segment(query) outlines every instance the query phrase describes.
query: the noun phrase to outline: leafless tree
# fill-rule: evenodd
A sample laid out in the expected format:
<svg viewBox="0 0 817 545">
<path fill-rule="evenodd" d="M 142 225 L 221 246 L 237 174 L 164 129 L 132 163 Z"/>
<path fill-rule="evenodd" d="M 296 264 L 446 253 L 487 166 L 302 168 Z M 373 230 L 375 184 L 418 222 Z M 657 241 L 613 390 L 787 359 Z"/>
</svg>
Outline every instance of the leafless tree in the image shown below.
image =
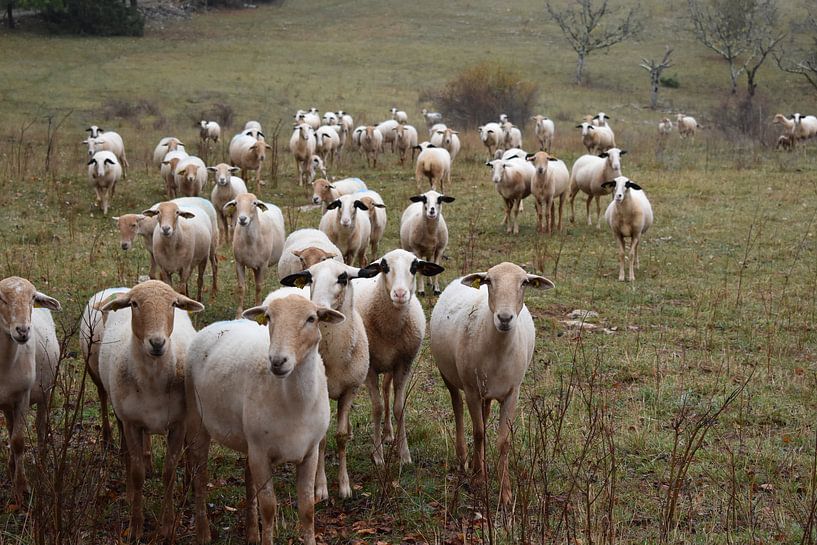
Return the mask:
<svg viewBox="0 0 817 545">
<path fill-rule="evenodd" d="M 787 72 L 802 75 L 811 85 L 817 91 L 817 17 L 810 13 L 807 20 L 807 30 L 811 33 L 812 41 L 809 47 L 797 50 L 785 51 L 780 51 L 775 53 L 775 58 L 778 65 L 781 69 Z"/>
<path fill-rule="evenodd" d="M 560 11 L 554 8 L 549 1 L 545 3 L 547 11 L 560 28 L 571 46 L 578 55 L 576 70 L 576 84 L 581 84 L 583 80 L 583 74 L 586 58 L 592 51 L 606 49 L 637 35 L 641 29 L 641 22 L 637 17 L 641 7 L 637 5 L 629 9 L 625 15 L 612 22 L 608 21 L 616 16 L 619 9 L 608 7 L 609 0 L 602 0 L 598 3 L 594 0 L 573 0 L 578 6 Z"/>
<path fill-rule="evenodd" d="M 657 107 L 657 103 L 660 80 L 661 72 L 672 65 L 672 61 L 670 59 L 673 49 L 666 45 L 665 55 L 660 63 L 653 59 L 649 60 L 643 57 L 640 66 L 650 73 L 650 105 L 653 110 Z"/>
</svg>

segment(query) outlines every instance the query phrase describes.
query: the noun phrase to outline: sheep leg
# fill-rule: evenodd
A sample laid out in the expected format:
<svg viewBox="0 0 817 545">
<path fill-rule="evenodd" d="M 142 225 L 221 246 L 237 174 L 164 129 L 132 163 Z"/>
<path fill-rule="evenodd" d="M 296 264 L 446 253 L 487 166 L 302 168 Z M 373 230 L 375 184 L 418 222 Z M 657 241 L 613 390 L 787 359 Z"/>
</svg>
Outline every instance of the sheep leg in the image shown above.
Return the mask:
<svg viewBox="0 0 817 545">
<path fill-rule="evenodd" d="M 98 206 L 102 200 L 102 195 L 98 186 L 94 186 L 95 194 L 95 205 Z"/>
<path fill-rule="evenodd" d="M 511 200 L 503 198 L 505 204 L 504 215 L 501 225 L 508 225 L 507 233 L 511 232 L 510 224 L 508 224 L 510 217 L 510 212 L 512 204 Z"/>
<path fill-rule="evenodd" d="M 246 504 L 245 517 L 245 523 L 248 542 L 256 544 L 260 541 L 260 534 L 258 514 L 258 504 L 256 495 L 254 489 L 253 482 L 248 460 L 244 459 L 245 479 Z"/>
<path fill-rule="evenodd" d="M 384 373 L 383 378 L 382 395 L 384 410 L 384 440 L 386 443 L 390 443 L 394 441 L 394 436 L 391 415 L 391 391 L 393 384 L 393 377 L 391 373 Z"/>
<path fill-rule="evenodd" d="M 160 274 L 158 270 L 158 265 L 152 252 L 149 252 L 150 265 L 149 272 L 149 279 L 160 279 Z"/>
<path fill-rule="evenodd" d="M 244 309 L 244 303 L 246 288 L 245 270 L 243 265 L 237 261 L 235 267 L 236 267 L 237 283 L 239 294 L 238 308 L 237 310 L 236 319 L 240 319 L 242 313 Z"/>
<path fill-rule="evenodd" d="M 165 540 L 171 540 L 173 534 L 175 519 L 175 514 L 173 500 L 173 492 L 176 468 L 181 457 L 182 451 L 184 445 L 185 429 L 183 421 L 169 428 L 167 439 L 167 447 L 162 477 L 164 492 L 162 507 L 160 534 Z"/>
<path fill-rule="evenodd" d="M 100 412 L 102 423 L 102 430 L 103 444 L 109 447 L 112 445 L 112 432 L 108 412 L 108 396 L 106 392 L 99 376 L 89 371 L 89 375 L 96 388 L 100 404 Z"/>
<path fill-rule="evenodd" d="M 459 389 L 443 377 L 443 381 L 448 390 L 450 395 L 455 419 L 456 437 L 455 443 L 457 458 L 458 458 L 460 470 L 465 470 L 467 462 L 467 455 L 464 431 L 463 414 L 463 408 L 462 397 Z"/>
<path fill-rule="evenodd" d="M 130 459 L 127 486 L 127 497 L 131 507 L 131 516 L 127 534 L 130 539 L 138 542 L 142 535 L 144 523 L 143 504 L 143 496 L 142 492 L 145 478 L 145 473 L 143 453 L 143 430 L 132 424 L 123 421 L 123 426 Z"/>
<path fill-rule="evenodd" d="M 211 542 L 211 537 L 206 507 L 208 471 L 207 464 L 210 440 L 209 436 L 201 423 L 201 418 L 197 414 L 192 418 L 188 418 L 189 429 L 187 434 L 188 450 L 193 478 L 193 489 L 196 530 L 196 541 L 197 545 L 203 545 Z M 251 488 L 252 481 L 247 467 L 245 474 L 247 489 L 247 506 L 248 512 L 255 503 L 254 493 Z M 257 544 L 258 539 L 257 516 L 256 512 L 255 523 L 255 541 L 249 540 Z M 248 539 L 252 534 L 252 525 L 248 522 L 247 527 Z"/>
<path fill-rule="evenodd" d="M 624 236 L 617 232 L 616 237 L 619 248 L 619 262 L 620 266 L 619 275 L 619 281 L 624 281 L 625 279 L 624 265 L 625 255 L 625 245 Z"/>
<path fill-rule="evenodd" d="M 441 293 L 439 282 L 439 275 L 436 275 L 431 278 L 430 282 L 433 287 L 433 291 L 434 295 L 440 295 Z M 438 248 L 435 253 L 433 257 L 433 262 L 441 266 L 443 258 L 443 248 Z"/>
<path fill-rule="evenodd" d="M 304 545 L 316 545 L 314 525 L 314 504 L 313 489 L 318 456 L 317 448 L 313 448 L 311 453 L 296 467 L 296 487 L 297 491 L 299 520 L 301 525 Z"/>
<path fill-rule="evenodd" d="M 380 466 L 384 465 L 382 442 L 383 406 L 383 402 L 380 396 L 379 382 L 379 378 L 374 368 L 370 366 L 366 380 L 366 384 L 370 397 L 372 409 L 373 439 L 373 458 L 375 465 Z"/>
<path fill-rule="evenodd" d="M 301 166 L 301 162 L 296 156 L 295 161 L 295 174 L 298 179 L 299 183 L 299 187 L 303 185 L 303 175 Z"/>
<path fill-rule="evenodd" d="M 558 220 L 558 229 L 561 234 L 562 231 L 562 227 L 563 207 L 565 198 L 565 194 L 563 192 L 559 197 Z"/>
<path fill-rule="evenodd" d="M 277 499 L 274 492 L 272 480 L 273 476 L 268 458 L 265 452 L 260 452 L 256 449 L 249 448 L 248 461 L 260 510 L 262 525 L 262 545 L 273 545 L 274 541 L 275 520 L 277 509 Z M 309 489 L 308 500 L 312 500 L 316 462 L 312 467 L 312 477 Z M 299 510 L 302 503 L 299 498 Z M 317 457 L 317 452 L 311 456 Z M 301 491 L 298 485 L 299 496 Z"/>
<path fill-rule="evenodd" d="M 197 301 L 202 301 L 202 292 L 204 280 L 204 276 L 209 258 L 209 255 L 207 260 L 206 258 L 200 262 L 197 267 L 198 268 L 197 283 Z"/>
<path fill-rule="evenodd" d="M 263 265 L 257 269 L 253 269 L 255 284 L 255 296 L 254 305 L 256 306 L 260 304 L 261 300 L 261 296 L 262 290 L 264 286 L 267 266 Z"/>
<path fill-rule="evenodd" d="M 569 198 L 570 210 L 571 208 L 570 222 L 573 223 L 575 222 L 575 208 L 574 204 L 575 198 L 579 190 L 578 186 L 575 182 L 571 181 L 569 190 L 570 192 Z"/>
<path fill-rule="evenodd" d="M 477 392 L 470 392 L 467 388 L 465 391 L 465 397 L 472 423 L 473 435 L 473 454 L 471 464 L 471 468 L 474 474 L 474 478 L 480 483 L 484 482 L 486 477 L 486 470 L 484 462 L 485 447 L 484 443 L 485 435 L 485 422 L 483 416 L 483 401 Z"/>
<path fill-rule="evenodd" d="M 544 232 L 543 215 L 543 206 L 538 197 L 535 201 L 535 206 L 537 217 L 537 232 L 541 234 Z"/>
<path fill-rule="evenodd" d="M 368 264 L 366 260 L 366 256 L 365 254 L 366 248 L 365 244 L 361 246 L 361 247 L 357 253 L 357 257 L 358 267 L 365 268 Z"/>
<path fill-rule="evenodd" d="M 328 499 L 329 497 L 327 480 L 325 472 L 325 463 L 326 435 L 321 440 L 319 446 L 318 461 L 316 469 L 316 474 L 314 488 L 314 499 L 317 503 Z"/>
<path fill-rule="evenodd" d="M 401 464 L 408 464 L 412 463 L 410 452 L 408 446 L 405 422 L 405 408 L 407 389 L 411 374 L 411 368 L 407 365 L 399 365 L 393 370 L 394 392 L 394 397 L 393 412 L 397 426 L 397 440 L 399 443 L 399 454 Z"/>
<path fill-rule="evenodd" d="M 592 202 L 594 198 L 594 196 L 589 194 L 586 202 L 586 206 L 587 222 L 588 226 L 592 226 L 592 222 L 591 211 L 590 212 Z"/>
<path fill-rule="evenodd" d="M 210 298 L 213 301 L 218 291 L 218 285 L 217 281 L 218 275 L 218 258 L 216 249 L 217 241 L 213 241 L 211 244 L 211 248 L 210 253 L 208 258 L 211 265 L 212 279 L 212 284 Z M 205 265 L 206 268 L 206 262 Z"/>
<path fill-rule="evenodd" d="M 509 439 L 512 424 L 518 399 L 519 390 L 517 388 L 508 395 L 500 404 L 500 411 L 498 437 L 500 484 L 500 493 L 501 503 L 506 506 L 510 504 L 512 496 L 508 468 L 508 458 L 510 442 Z"/>
<path fill-rule="evenodd" d="M 181 270 L 179 276 L 180 287 L 178 291 L 184 295 L 188 297 L 188 284 L 189 278 L 192 273 L 192 266 L 187 266 Z"/>
<path fill-rule="evenodd" d="M 512 202 L 513 224 L 513 234 L 518 234 L 519 232 L 518 217 L 522 201 L 519 199 L 514 199 Z"/>
<path fill-rule="evenodd" d="M 352 404 L 356 388 L 351 388 L 342 393 L 337 405 L 337 421 L 336 440 L 338 451 L 339 466 L 338 470 L 339 490 L 340 497 L 345 499 L 352 496 L 352 491 L 351 484 L 347 469 L 347 451 L 346 447 L 350 436 L 349 418 Z"/>
<path fill-rule="evenodd" d="M 25 433 L 25 417 L 29 407 L 29 394 L 24 394 L 10 410 L 4 410 L 10 438 L 9 474 L 14 479 L 14 490 L 19 505 L 23 505 L 30 490 L 24 469 Z"/>
<path fill-rule="evenodd" d="M 631 240 L 629 256 L 629 279 L 631 282 L 635 280 L 634 267 L 638 262 L 638 248 L 640 241 L 640 233 L 635 233 L 631 236 Z"/>
<path fill-rule="evenodd" d="M 601 208 L 600 203 L 601 197 L 597 195 L 595 198 L 597 215 L 596 218 L 596 225 L 597 229 L 601 229 L 601 220 L 600 222 Z"/>
</svg>

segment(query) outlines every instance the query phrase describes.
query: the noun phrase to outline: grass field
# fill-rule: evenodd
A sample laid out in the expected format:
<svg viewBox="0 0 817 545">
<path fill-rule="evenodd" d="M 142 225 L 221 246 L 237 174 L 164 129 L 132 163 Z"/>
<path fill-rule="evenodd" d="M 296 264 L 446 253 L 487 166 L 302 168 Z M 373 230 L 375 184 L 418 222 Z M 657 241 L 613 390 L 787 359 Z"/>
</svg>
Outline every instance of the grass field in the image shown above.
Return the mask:
<svg viewBox="0 0 817 545">
<path fill-rule="evenodd" d="M 195 149 L 194 121 L 220 103 L 234 110 L 233 133 L 248 119 L 259 119 L 268 131 L 280 119 L 286 128 L 296 108 L 345 109 L 359 122 L 384 120 L 392 104 L 403 108 L 420 129 L 419 92 L 442 84 L 460 69 L 483 60 L 497 60 L 524 72 L 541 87 L 538 110 L 558 121 L 555 153 L 569 164 L 583 152 L 574 124 L 584 113 L 609 112 L 619 145 L 629 151 L 622 169 L 649 194 L 657 219 L 641 247 L 641 269 L 634 284 L 618 283 L 617 248 L 609 230 L 586 226 L 583 197 L 577 203 L 577 221 L 552 238 L 536 234 L 533 201 L 526 202 L 519 236 L 507 236 L 501 226 L 502 203 L 492 186 L 475 130 L 468 133 L 453 170 L 452 203 L 443 210 L 451 232 L 443 283 L 508 259 L 555 281 L 556 290 L 526 294 L 537 326 L 537 349 L 523 389 L 511 457 L 515 502 L 509 514 L 497 510 L 495 489 L 481 494 L 456 469 L 450 401 L 425 343 L 417 362 L 409 403 L 409 442 L 415 464 L 377 469 L 370 460 L 371 430 L 368 398 L 362 390 L 355 399 L 350 459 L 355 498 L 340 502 L 336 490 L 336 458 L 328 460 L 331 500 L 317 507 L 317 527 L 324 543 L 772 543 L 814 543 L 817 363 L 817 163 L 812 142 L 803 153 L 782 154 L 747 140 L 729 141 L 714 127 L 729 92 L 727 68 L 688 36 L 674 16 L 685 2 L 643 2 L 649 29 L 641 39 L 589 57 L 590 85 L 571 86 L 575 59 L 537 2 L 494 3 L 483 0 L 392 4 L 363 0 L 356 2 L 289 2 L 280 7 L 213 12 L 170 24 L 139 39 L 93 39 L 0 30 L 0 178 L 0 266 L 3 276 L 22 275 L 62 302 L 66 342 L 48 452 L 30 455 L 29 475 L 36 491 L 31 506 L 17 506 L 4 471 L 0 498 L 0 543 L 113 543 L 128 523 L 122 463 L 99 442 L 98 401 L 89 380 L 81 389 L 82 361 L 72 330 L 89 295 L 107 286 L 131 285 L 148 270 L 145 250 L 122 251 L 112 222 L 95 209 L 85 173 L 84 129 L 92 122 L 123 134 L 132 168 L 113 201 L 112 215 L 139 211 L 162 199 L 161 180 L 148 161 L 159 137 L 175 134 Z M 680 89 L 661 89 L 662 109 L 692 113 L 707 127 L 695 141 L 680 141 L 675 133 L 664 151 L 657 149 L 655 126 L 664 113 L 647 110 L 648 78 L 637 62 L 662 53 L 670 35 Z M 238 455 L 213 447 L 210 508 L 217 544 L 243 543 L 243 474 Z M 385 197 L 390 221 L 381 249 L 398 246 L 399 214 L 416 191 L 412 168 L 401 168 L 392 154 L 374 171 L 354 154 L 329 173 L 337 177 L 358 176 Z M 288 231 L 318 225 L 320 211 L 303 209 L 309 193 L 297 187 L 283 129 L 277 181 L 267 171 L 262 197 L 284 208 Z M 778 71 L 771 63 L 761 72 L 759 98 L 774 112 L 817 111 L 817 96 L 801 81 Z M 234 316 L 235 278 L 230 249 L 220 248 L 220 293 L 198 318 L 198 326 Z M 279 543 L 298 542 L 292 470 L 284 467 L 276 473 L 281 510 Z M 597 330 L 575 330 L 563 323 L 573 309 L 595 310 Z M 158 478 L 146 486 L 148 531 L 156 528 L 161 492 Z M 179 492 L 179 543 L 192 543 L 191 509 Z M 786 21 L 806 12 L 804 1 L 784 4 Z M 55 125 L 67 115 L 48 147 L 48 116 Z M 525 148 L 533 149 L 532 129 L 525 127 Z M 157 462 L 163 454 L 163 440 L 154 440 Z M 435 299 L 422 299 L 428 317 Z M 220 148 L 207 164 L 224 158 Z"/>
</svg>

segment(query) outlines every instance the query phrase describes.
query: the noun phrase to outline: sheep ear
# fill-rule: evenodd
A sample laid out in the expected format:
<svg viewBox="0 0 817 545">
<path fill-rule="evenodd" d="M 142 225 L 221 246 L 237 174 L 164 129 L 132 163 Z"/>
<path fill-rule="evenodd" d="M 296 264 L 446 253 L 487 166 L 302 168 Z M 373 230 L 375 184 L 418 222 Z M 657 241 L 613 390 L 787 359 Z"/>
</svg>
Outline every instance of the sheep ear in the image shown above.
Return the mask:
<svg viewBox="0 0 817 545">
<path fill-rule="evenodd" d="M 114 222 L 114 223 L 118 223 L 118 222 L 120 218 L 121 217 L 115 216 L 111 218 Z"/>
<path fill-rule="evenodd" d="M 131 306 L 131 299 L 130 292 L 117 294 L 114 298 L 110 299 L 96 309 L 102 312 L 115 311 Z"/>
<path fill-rule="evenodd" d="M 619 154 L 620 156 L 624 155 L 628 153 L 627 150 L 620 150 Z"/>
<path fill-rule="evenodd" d="M 432 144 L 428 144 L 427 148 L 435 148 L 438 147 Z"/>
<path fill-rule="evenodd" d="M 381 203 L 373 203 L 372 205 L 376 208 L 386 209 L 386 205 Z"/>
<path fill-rule="evenodd" d="M 260 325 L 267 325 L 269 321 L 268 317 L 266 313 L 266 307 L 262 306 L 257 306 L 246 310 L 242 313 L 242 317 L 246 319 L 255 321 Z"/>
<path fill-rule="evenodd" d="M 637 190 L 641 190 L 642 189 L 641 186 L 631 181 L 627 181 L 625 185 L 626 187 Z"/>
<path fill-rule="evenodd" d="M 200 312 L 204 310 L 205 306 L 201 303 L 185 296 L 179 295 L 176 300 L 173 304 L 173 306 L 182 310 L 192 313 Z"/>
<path fill-rule="evenodd" d="M 532 162 L 535 158 L 535 154 L 531 153 L 528 153 L 525 157 L 526 160 Z"/>
<path fill-rule="evenodd" d="M 440 197 L 439 197 L 438 201 L 446 203 L 450 203 L 455 201 L 455 198 L 450 196 L 444 195 Z"/>
<path fill-rule="evenodd" d="M 329 186 L 328 184 L 328 188 L 330 189 L 334 189 L 332 190 L 336 189 L 335 186 L 334 186 L 330 184 Z"/>
<path fill-rule="evenodd" d="M 368 211 L 369 207 L 365 205 L 362 201 L 358 200 L 354 200 L 354 207 L 361 210 Z"/>
<path fill-rule="evenodd" d="M 368 267 L 358 269 L 356 273 L 352 274 L 354 275 L 349 278 L 371 278 L 376 276 L 380 273 L 379 267 L 375 268 L 370 266 L 366 266 Z"/>
<path fill-rule="evenodd" d="M 525 283 L 528 287 L 545 290 L 551 289 L 555 287 L 555 284 L 550 280 L 544 277 L 536 275 L 528 274 Z"/>
<path fill-rule="evenodd" d="M 61 305 L 59 301 L 41 292 L 37 291 L 34 295 L 34 308 L 43 308 L 54 311 L 61 311 Z"/>
<path fill-rule="evenodd" d="M 552 157 L 552 156 L 547 159 L 550 161 L 559 161 L 559 159 L 555 157 Z"/>
<path fill-rule="evenodd" d="M 338 198 L 338 200 L 333 201 L 327 205 L 327 210 L 332 210 L 340 207 L 341 206 L 341 202 Z"/>
<path fill-rule="evenodd" d="M 294 273 L 287 276 L 280 280 L 281 285 L 291 287 L 296 287 L 302 289 L 307 285 L 312 284 L 312 276 L 310 271 L 306 270 L 300 272 Z"/>
<path fill-rule="evenodd" d="M 206 167 L 207 171 L 212 172 L 216 172 L 217 170 L 217 168 L 213 166 L 210 166 Z"/>
<path fill-rule="evenodd" d="M 109 158 L 107 158 L 104 160 L 104 164 L 109 164 L 111 165 L 115 164 L 114 161 Z"/>
<path fill-rule="evenodd" d="M 230 173 L 235 173 L 240 171 L 240 168 L 236 166 L 233 166 L 228 169 Z"/>
<path fill-rule="evenodd" d="M 96 160 L 92 159 L 88 161 L 87 165 L 89 166 L 95 163 L 95 161 Z"/>
<path fill-rule="evenodd" d="M 459 281 L 464 285 L 469 286 L 475 289 L 479 289 L 483 284 L 487 285 L 486 278 L 488 273 L 483 272 L 479 273 L 473 273 L 464 277 Z"/>
<path fill-rule="evenodd" d="M 603 158 L 607 158 L 609 154 L 607 152 L 603 152 L 598 154 L 598 157 Z"/>
<path fill-rule="evenodd" d="M 147 217 L 153 217 L 158 215 L 160 211 L 152 209 L 147 209 L 142 212 L 142 216 L 143 215 Z"/>
<path fill-rule="evenodd" d="M 416 195 L 414 196 L 409 197 L 410 201 L 415 203 L 418 202 L 426 202 L 427 199 L 425 195 Z"/>
<path fill-rule="evenodd" d="M 617 184 L 616 183 L 615 181 L 607 181 L 603 183 L 602 183 L 600 187 L 604 188 L 613 187 Z"/>
<path fill-rule="evenodd" d="M 346 318 L 343 314 L 335 310 L 324 307 L 318 307 L 317 310 L 318 320 L 322 322 L 333 324 L 338 324 L 344 322 Z"/>
<path fill-rule="evenodd" d="M 261 201 L 255 201 L 255 206 L 263 211 L 267 211 L 269 209 L 267 205 Z"/>
<path fill-rule="evenodd" d="M 576 125 L 575 128 L 582 128 L 582 127 L 581 123 L 580 125 Z"/>
<path fill-rule="evenodd" d="M 195 217 L 195 214 L 191 212 L 187 211 L 183 211 L 179 210 L 176 214 L 179 218 L 180 217 L 187 219 L 191 219 Z"/>
<path fill-rule="evenodd" d="M 224 212 L 228 214 L 232 214 L 236 207 L 236 201 L 233 199 L 225 204 L 222 208 Z"/>
<path fill-rule="evenodd" d="M 375 273 L 371 276 L 376 276 L 376 274 L 384 273 L 388 273 L 388 267 L 384 258 L 382 261 L 376 262 L 371 263 L 361 270 L 365 270 L 369 273 Z"/>
<path fill-rule="evenodd" d="M 411 263 L 410 272 L 415 275 L 418 272 L 425 276 L 435 276 L 445 271 L 443 267 L 432 262 L 416 259 Z"/>
</svg>

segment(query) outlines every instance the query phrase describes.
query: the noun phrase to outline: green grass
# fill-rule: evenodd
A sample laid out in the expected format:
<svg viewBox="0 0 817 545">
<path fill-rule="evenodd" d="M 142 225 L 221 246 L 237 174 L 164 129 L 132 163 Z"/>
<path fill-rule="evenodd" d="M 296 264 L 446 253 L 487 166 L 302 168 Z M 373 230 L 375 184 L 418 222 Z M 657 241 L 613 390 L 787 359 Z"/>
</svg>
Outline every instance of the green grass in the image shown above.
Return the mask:
<svg viewBox="0 0 817 545">
<path fill-rule="evenodd" d="M 0 32 L 0 124 L 0 264 L 3 276 L 19 273 L 64 304 L 58 320 L 70 328 L 90 295 L 103 287 L 132 284 L 148 267 L 142 247 L 122 253 L 112 222 L 94 209 L 85 174 L 84 128 L 92 122 L 122 133 L 133 169 L 113 200 L 112 215 L 141 210 L 162 199 L 160 178 L 147 162 L 159 137 L 175 133 L 194 149 L 196 116 L 219 102 L 233 107 L 237 125 L 256 117 L 267 129 L 299 108 L 346 109 L 358 120 L 380 121 L 395 104 L 420 127 L 418 93 L 441 84 L 462 67 L 490 58 L 511 64 L 541 85 L 539 110 L 557 120 L 556 153 L 571 163 L 582 151 L 573 123 L 584 113 L 608 111 L 620 145 L 629 150 L 623 168 L 650 196 L 657 220 L 642 246 L 642 265 L 634 284 L 617 283 L 616 245 L 607 228 L 586 227 L 582 197 L 577 204 L 577 221 L 553 238 L 536 235 L 533 201 L 527 201 L 519 236 L 509 237 L 500 226 L 501 202 L 491 185 L 481 148 L 472 130 L 455 165 L 449 192 L 458 199 L 443 210 L 451 232 L 443 283 L 508 259 L 553 279 L 557 289 L 525 297 L 537 324 L 537 350 L 523 389 L 512 458 L 517 505 L 513 516 L 495 519 L 495 489 L 486 501 L 456 472 L 450 402 L 426 345 L 417 361 L 409 408 L 409 440 L 415 464 L 378 471 L 369 460 L 371 430 L 368 398 L 362 390 L 355 401 L 349 465 L 356 496 L 345 503 L 336 498 L 336 459 L 329 458 L 330 502 L 318 507 L 317 524 L 325 543 L 390 542 L 458 543 L 456 533 L 488 539 L 473 513 L 492 518 L 496 543 L 574 540 L 602 542 L 608 513 L 618 543 L 656 543 L 659 537 L 676 423 L 685 438 L 690 423 L 747 380 L 745 388 L 708 433 L 681 483 L 676 523 L 668 537 L 672 543 L 800 542 L 812 493 L 811 467 L 815 454 L 814 391 L 817 375 L 817 269 L 815 257 L 815 162 L 812 144 L 806 153 L 778 154 L 747 141 L 730 142 L 714 129 L 704 131 L 695 142 L 680 142 L 675 134 L 664 154 L 657 153 L 654 137 L 661 113 L 646 110 L 648 77 L 637 65 L 641 56 L 658 55 L 671 34 L 680 88 L 660 90 L 665 110 L 685 110 L 712 127 L 728 88 L 727 68 L 684 34 L 673 16 L 683 2 L 646 6 L 651 28 L 644 38 L 589 57 L 590 86 L 572 87 L 574 57 L 536 1 L 506 5 L 482 1 L 388 5 L 368 1 L 287 3 L 282 7 L 198 15 L 137 39 L 95 39 Z M 84 395 L 82 428 L 68 450 L 67 480 L 85 476 L 74 511 L 90 513 L 76 526 L 86 542 L 107 543 L 128 524 L 122 465 L 95 443 L 98 406 L 93 392 Z M 211 513 L 220 544 L 243 542 L 243 470 L 236 454 L 212 448 Z M 355 155 L 331 174 L 360 177 L 385 197 L 390 219 L 382 249 L 398 246 L 399 215 L 416 189 L 411 168 L 401 169 L 391 155 L 374 171 Z M 318 225 L 319 211 L 295 211 L 307 202 L 307 192 L 295 186 L 292 159 L 282 150 L 279 180 L 263 189 L 262 197 L 284 207 L 289 229 Z M 761 73 L 761 92 L 771 111 L 815 110 L 815 96 L 802 82 L 769 66 Z M 198 326 L 234 316 L 234 272 L 229 249 L 220 249 L 220 292 L 198 319 Z M 298 537 L 291 467 L 277 471 L 284 538 Z M 9 506 L 0 517 L 0 541 L 34 543 L 32 520 Z M 561 320 L 577 308 L 596 310 L 609 333 L 567 331 Z M 149 102 L 157 112 L 126 119 L 104 116 L 103 107 L 113 99 Z M 46 114 L 59 117 L 74 110 L 57 134 L 51 174 L 44 172 Z M 154 528 L 162 491 L 156 478 L 146 487 L 148 528 Z M 65 362 L 66 379 L 81 376 L 82 360 L 70 356 Z M 178 539 L 193 542 L 186 505 Z M 553 435 L 560 398 L 565 406 L 562 436 Z M 54 409 L 54 425 L 59 429 L 70 413 L 71 405 Z M 4 473 L 0 505 L 14 504 Z M 615 452 L 615 485 L 604 479 L 611 466 L 610 444 Z M 796 18 L 803 6 L 786 4 L 785 19 Z M 76 403 L 76 386 L 59 397 Z M 422 300 L 428 316 L 434 300 Z M 540 512 L 546 497 L 551 512 Z M 158 460 L 164 448 L 154 441 Z"/>
</svg>

